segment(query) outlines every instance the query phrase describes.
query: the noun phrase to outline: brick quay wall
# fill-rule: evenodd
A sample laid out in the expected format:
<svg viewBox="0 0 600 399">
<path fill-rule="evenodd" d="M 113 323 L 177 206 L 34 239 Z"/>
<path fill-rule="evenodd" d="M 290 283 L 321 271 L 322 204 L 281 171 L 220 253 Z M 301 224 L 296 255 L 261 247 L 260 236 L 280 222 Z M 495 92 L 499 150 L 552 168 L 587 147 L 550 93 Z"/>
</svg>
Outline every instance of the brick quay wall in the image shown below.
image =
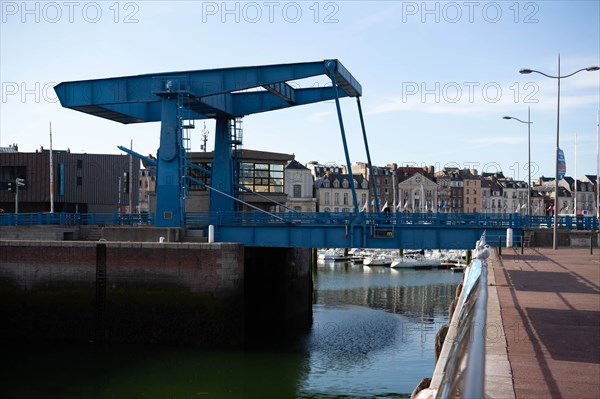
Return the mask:
<svg viewBox="0 0 600 399">
<path fill-rule="evenodd" d="M 244 340 L 244 249 L 242 244 L 224 243 L 203 244 L 189 243 L 101 243 L 46 241 L 0 241 L 0 319 L 3 326 L 0 335 L 4 339 L 25 341 L 46 340 L 174 343 L 212 347 L 241 345 Z"/>
</svg>

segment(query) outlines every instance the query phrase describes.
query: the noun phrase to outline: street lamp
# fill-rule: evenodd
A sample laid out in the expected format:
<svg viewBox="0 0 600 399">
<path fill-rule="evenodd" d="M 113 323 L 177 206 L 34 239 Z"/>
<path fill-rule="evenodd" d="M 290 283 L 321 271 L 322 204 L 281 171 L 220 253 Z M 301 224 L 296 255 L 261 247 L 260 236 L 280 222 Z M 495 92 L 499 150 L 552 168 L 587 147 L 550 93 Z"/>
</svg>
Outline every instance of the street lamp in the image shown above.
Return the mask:
<svg viewBox="0 0 600 399">
<path fill-rule="evenodd" d="M 560 74 L 560 53 L 558 56 L 558 73 L 556 77 L 533 69 L 521 69 L 519 72 L 523 74 L 537 73 L 552 79 L 557 79 L 558 84 L 557 97 L 557 120 L 556 143 L 555 166 L 555 195 L 554 204 L 553 227 L 553 249 L 557 250 L 557 231 L 558 217 L 557 213 L 558 199 L 558 183 L 559 161 L 559 144 L 560 100 L 560 80 L 574 75 L 583 71 L 596 71 L 600 70 L 600 66 L 594 66 L 580 69 L 570 74 L 562 76 Z"/>
<path fill-rule="evenodd" d="M 528 107 L 528 121 L 526 122 L 518 118 L 513 117 L 509 116 L 504 116 L 503 119 L 511 120 L 511 119 L 528 125 L 528 185 L 527 206 L 527 216 L 530 217 L 531 201 L 530 193 L 531 189 L 531 154 L 530 127 L 532 123 L 530 119 L 530 107 Z"/>
</svg>

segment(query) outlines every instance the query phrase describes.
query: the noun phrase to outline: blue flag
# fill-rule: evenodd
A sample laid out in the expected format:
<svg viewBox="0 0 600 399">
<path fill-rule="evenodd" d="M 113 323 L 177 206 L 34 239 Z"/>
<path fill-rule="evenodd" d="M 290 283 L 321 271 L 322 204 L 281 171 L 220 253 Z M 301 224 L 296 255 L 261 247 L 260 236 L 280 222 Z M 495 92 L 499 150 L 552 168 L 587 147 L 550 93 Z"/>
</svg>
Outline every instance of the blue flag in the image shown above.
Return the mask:
<svg viewBox="0 0 600 399">
<path fill-rule="evenodd" d="M 558 153 L 558 180 L 560 180 L 565 176 L 566 170 L 566 165 L 565 158 L 563 150 L 559 148 Z"/>
</svg>

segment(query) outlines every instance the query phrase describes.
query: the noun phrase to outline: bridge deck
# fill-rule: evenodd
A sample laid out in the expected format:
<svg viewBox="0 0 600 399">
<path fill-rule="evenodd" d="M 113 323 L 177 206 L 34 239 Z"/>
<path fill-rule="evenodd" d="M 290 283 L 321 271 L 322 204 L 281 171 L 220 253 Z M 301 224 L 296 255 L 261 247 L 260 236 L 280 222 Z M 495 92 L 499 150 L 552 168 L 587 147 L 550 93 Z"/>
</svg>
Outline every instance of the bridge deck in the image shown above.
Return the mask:
<svg viewBox="0 0 600 399">
<path fill-rule="evenodd" d="M 557 250 L 545 249 L 526 249 L 525 254 L 504 250 L 501 262 L 495 262 L 492 270 L 495 276 L 510 365 L 514 380 L 514 391 L 516 398 L 600 398 L 600 272 L 600 257 L 596 248 L 593 255 L 586 249 L 561 248 Z"/>
<path fill-rule="evenodd" d="M 523 217 L 517 214 L 441 213 L 399 213 L 395 214 L 375 213 L 308 213 L 290 212 L 282 213 L 244 212 L 215 212 L 211 213 L 186 213 L 186 228 L 206 231 L 209 225 L 215 226 L 215 241 L 220 242 L 237 242 L 253 247 L 326 248 L 447 249 L 468 249 L 486 231 L 488 243 L 505 246 L 508 228 L 513 230 L 513 245 L 519 245 L 525 227 L 551 227 L 552 217 Z M 30 213 L 26 214 L 0 214 L 0 226 L 53 225 L 66 225 L 141 226 L 154 225 L 155 217 L 152 213 L 131 214 Z M 577 218 L 562 216 L 558 218 L 560 228 L 594 231 L 598 225 L 596 217 Z"/>
</svg>

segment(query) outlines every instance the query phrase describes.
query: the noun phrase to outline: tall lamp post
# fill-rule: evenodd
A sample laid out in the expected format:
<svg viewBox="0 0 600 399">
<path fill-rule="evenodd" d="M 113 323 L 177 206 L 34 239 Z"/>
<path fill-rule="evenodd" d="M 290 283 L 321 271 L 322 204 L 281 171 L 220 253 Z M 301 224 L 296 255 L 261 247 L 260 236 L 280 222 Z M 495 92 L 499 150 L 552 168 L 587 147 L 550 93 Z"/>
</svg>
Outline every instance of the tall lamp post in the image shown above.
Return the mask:
<svg viewBox="0 0 600 399">
<path fill-rule="evenodd" d="M 509 116 L 504 116 L 503 119 L 511 120 L 511 119 L 528 125 L 528 184 L 527 205 L 527 216 L 530 217 L 531 201 L 531 195 L 530 197 L 531 191 L 531 152 L 530 127 L 532 123 L 530 119 L 530 107 L 528 107 L 528 118 L 527 122 L 524 121 L 518 118 L 513 117 Z"/>
<path fill-rule="evenodd" d="M 600 66 L 594 66 L 580 69 L 570 74 L 561 76 L 560 73 L 560 53 L 558 56 L 558 73 L 556 77 L 533 69 L 521 69 L 519 72 L 523 74 L 537 73 L 552 79 L 557 79 L 558 84 L 557 97 L 557 116 L 556 139 L 555 170 L 555 190 L 553 224 L 553 249 L 557 250 L 557 232 L 558 216 L 557 212 L 558 208 L 558 191 L 559 186 L 558 182 L 559 162 L 559 134 L 560 130 L 559 126 L 560 118 L 560 80 L 574 75 L 583 71 L 596 71 L 600 70 Z"/>
</svg>

